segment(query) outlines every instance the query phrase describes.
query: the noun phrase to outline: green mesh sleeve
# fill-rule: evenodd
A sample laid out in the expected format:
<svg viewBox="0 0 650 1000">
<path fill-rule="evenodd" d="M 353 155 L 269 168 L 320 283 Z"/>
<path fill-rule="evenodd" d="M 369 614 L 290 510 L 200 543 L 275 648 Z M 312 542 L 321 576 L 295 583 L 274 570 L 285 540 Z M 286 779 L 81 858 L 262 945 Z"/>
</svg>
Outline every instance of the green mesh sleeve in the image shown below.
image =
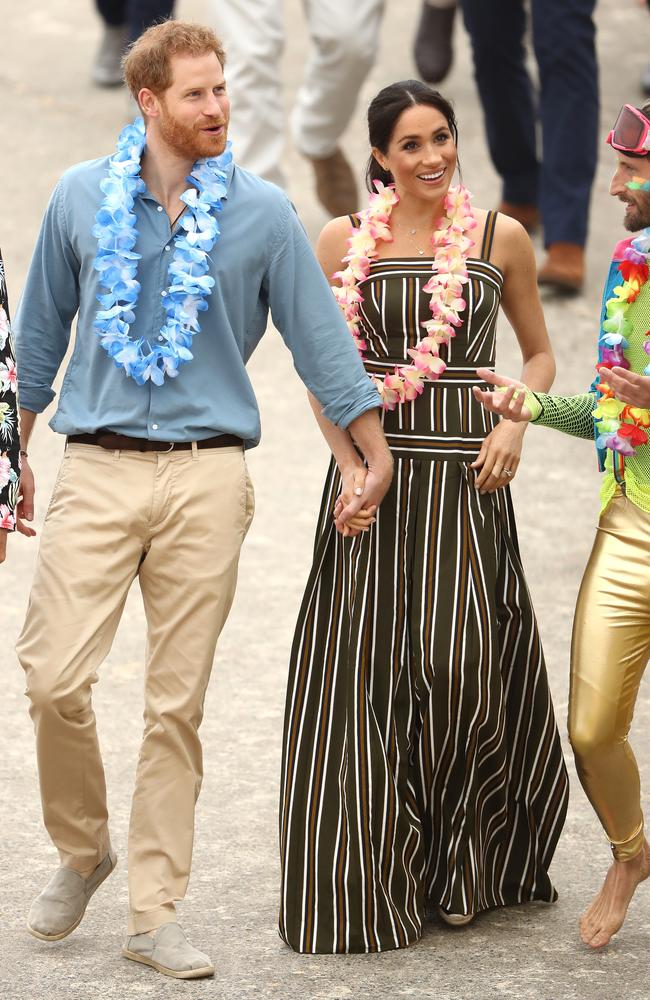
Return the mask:
<svg viewBox="0 0 650 1000">
<path fill-rule="evenodd" d="M 541 407 L 541 411 L 538 415 L 534 413 L 532 423 L 556 429 L 575 437 L 593 439 L 594 433 L 593 411 L 596 405 L 596 396 L 592 392 L 568 397 L 558 396 L 535 392 L 533 395 Z"/>
</svg>

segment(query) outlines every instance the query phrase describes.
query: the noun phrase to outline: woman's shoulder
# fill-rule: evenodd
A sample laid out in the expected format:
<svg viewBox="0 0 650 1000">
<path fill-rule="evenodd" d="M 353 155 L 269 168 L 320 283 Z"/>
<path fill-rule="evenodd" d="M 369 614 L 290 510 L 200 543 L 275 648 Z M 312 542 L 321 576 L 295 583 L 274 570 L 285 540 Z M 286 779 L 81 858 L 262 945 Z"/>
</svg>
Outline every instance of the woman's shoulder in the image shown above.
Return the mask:
<svg viewBox="0 0 650 1000">
<path fill-rule="evenodd" d="M 336 217 L 332 219 L 323 227 L 318 238 L 318 246 L 330 252 L 345 248 L 350 237 L 355 227 L 354 222 L 355 216 L 345 215 L 347 216 Z"/>
<path fill-rule="evenodd" d="M 348 246 L 348 241 L 354 229 L 352 218 L 348 216 L 341 216 L 330 220 L 322 229 L 317 242 L 316 250 L 318 258 L 325 273 L 330 280 L 334 272 L 340 269 L 342 259 L 346 254 Z"/>
<path fill-rule="evenodd" d="M 522 253 L 526 254 L 532 247 L 529 235 L 523 226 L 516 220 L 500 212 L 478 208 L 474 208 L 474 216 L 477 222 L 475 242 L 477 248 L 483 245 L 486 231 L 491 216 L 493 223 L 490 251 L 490 260 L 504 272 Z"/>
<path fill-rule="evenodd" d="M 349 238 L 352 230 L 358 227 L 359 216 L 356 212 L 352 214 L 333 218 L 326 224 L 321 231 L 319 239 L 334 240 L 344 238 Z"/>
</svg>

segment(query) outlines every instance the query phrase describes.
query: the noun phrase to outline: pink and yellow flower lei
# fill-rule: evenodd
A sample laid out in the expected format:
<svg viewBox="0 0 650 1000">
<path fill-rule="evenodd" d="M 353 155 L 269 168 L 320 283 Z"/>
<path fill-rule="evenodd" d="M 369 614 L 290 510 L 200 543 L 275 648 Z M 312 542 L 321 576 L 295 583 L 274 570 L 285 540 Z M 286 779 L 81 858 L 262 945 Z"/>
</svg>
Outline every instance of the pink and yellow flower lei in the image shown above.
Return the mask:
<svg viewBox="0 0 650 1000">
<path fill-rule="evenodd" d="M 422 290 L 431 294 L 429 307 L 433 316 L 422 323 L 427 333 L 409 352 L 414 364 L 397 367 L 382 379 L 372 377 L 385 409 L 394 410 L 398 404 L 413 400 L 423 392 L 425 381 L 434 381 L 444 372 L 446 365 L 439 355 L 440 346 L 448 344 L 462 322 L 460 315 L 467 305 L 462 295 L 464 284 L 468 282 L 467 255 L 474 242 L 464 234 L 476 227 L 468 190 L 461 185 L 449 188 L 444 202 L 445 216 L 439 220 L 431 241 L 434 252 L 432 269 L 434 273 Z M 371 262 L 375 258 L 377 241 L 392 242 L 393 238 L 389 225 L 391 212 L 400 199 L 393 187 L 375 181 L 377 192 L 370 196 L 368 208 L 360 214 L 361 224 L 348 239 L 348 251 L 342 262 L 348 266 L 332 275 L 342 283 L 333 287 L 334 294 L 343 311 L 349 329 L 362 356 L 366 346 L 360 331 L 360 306 L 364 299 L 357 285 L 369 275 Z"/>
</svg>

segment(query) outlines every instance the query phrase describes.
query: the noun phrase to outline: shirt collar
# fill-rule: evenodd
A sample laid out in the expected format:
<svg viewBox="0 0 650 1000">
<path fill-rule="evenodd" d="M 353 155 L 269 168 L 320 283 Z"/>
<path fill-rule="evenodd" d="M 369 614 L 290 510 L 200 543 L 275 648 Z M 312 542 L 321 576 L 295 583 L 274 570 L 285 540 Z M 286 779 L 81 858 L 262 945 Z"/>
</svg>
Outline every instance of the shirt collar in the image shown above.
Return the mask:
<svg viewBox="0 0 650 1000">
<path fill-rule="evenodd" d="M 226 170 L 226 178 L 225 180 L 226 192 L 223 197 L 223 200 L 227 200 L 234 172 L 235 164 L 232 159 Z M 157 200 L 145 184 L 144 190 L 139 195 L 142 199 L 153 201 L 157 203 Z"/>
</svg>

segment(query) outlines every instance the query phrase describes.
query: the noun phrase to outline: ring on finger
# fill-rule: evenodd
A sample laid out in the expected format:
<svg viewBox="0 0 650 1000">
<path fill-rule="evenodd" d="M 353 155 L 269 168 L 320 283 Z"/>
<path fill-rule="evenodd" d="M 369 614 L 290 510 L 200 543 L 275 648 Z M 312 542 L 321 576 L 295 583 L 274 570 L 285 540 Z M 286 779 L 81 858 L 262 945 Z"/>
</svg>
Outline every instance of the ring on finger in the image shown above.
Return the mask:
<svg viewBox="0 0 650 1000">
<path fill-rule="evenodd" d="M 509 469 L 503 469 L 501 474 L 506 476 L 510 478 L 514 475 L 513 471 Z"/>
</svg>

